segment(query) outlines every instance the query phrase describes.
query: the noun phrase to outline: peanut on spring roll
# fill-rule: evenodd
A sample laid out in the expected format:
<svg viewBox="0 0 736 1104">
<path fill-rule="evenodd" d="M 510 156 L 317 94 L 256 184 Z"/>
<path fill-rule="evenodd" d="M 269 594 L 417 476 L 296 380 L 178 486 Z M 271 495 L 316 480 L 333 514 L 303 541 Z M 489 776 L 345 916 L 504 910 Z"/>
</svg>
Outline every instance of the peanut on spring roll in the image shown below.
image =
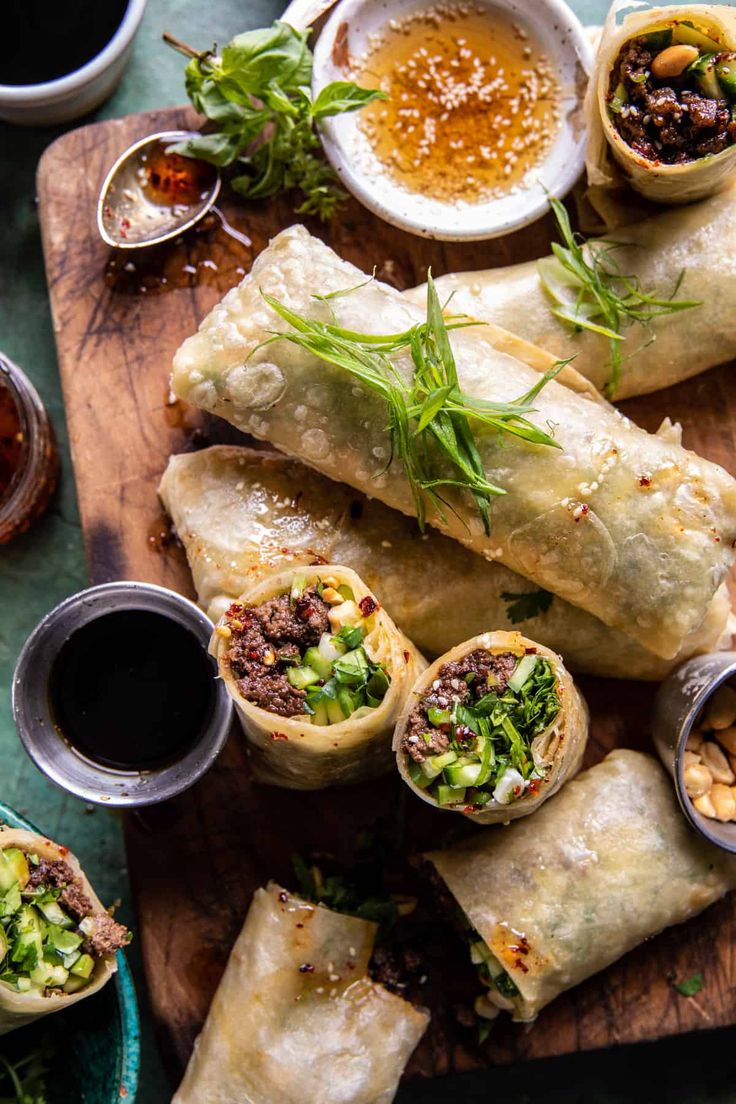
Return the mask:
<svg viewBox="0 0 736 1104">
<path fill-rule="evenodd" d="M 297 789 L 315 789 L 373 778 L 392 769 L 391 736 L 412 683 L 427 664 L 354 570 L 335 564 L 291 568 L 257 582 L 230 605 L 214 631 L 211 648 L 220 674 L 234 702 L 251 749 L 254 776 L 260 781 Z"/>
<path fill-rule="evenodd" d="M 691 655 L 725 646 L 730 640 L 730 605 L 724 584 L 716 594 L 702 627 L 687 640 L 675 661 L 665 661 L 586 612 L 537 587 L 498 563 L 485 560 L 435 531 L 420 533 L 415 521 L 284 456 L 235 446 L 215 446 L 201 451 L 171 457 L 160 486 L 161 497 L 185 548 L 200 605 L 216 622 L 235 598 L 257 581 L 297 563 L 334 562 L 349 565 L 383 601 L 388 612 L 424 654 L 437 656 L 493 625 L 510 631 L 520 625 L 536 640 L 564 657 L 566 665 L 574 671 L 619 678 L 660 679 L 675 665 Z"/>
<path fill-rule="evenodd" d="M 468 840 L 427 856 L 460 909 L 460 922 L 486 991 L 476 1003 L 476 1011 L 491 1018 L 503 1009 L 520 1021 L 532 1021 L 541 1009 L 561 993 L 599 971 L 663 929 L 693 917 L 736 886 L 736 858 L 707 843 L 691 831 L 679 808 L 671 780 L 653 757 L 621 748 L 570 782 L 535 814 L 504 829 L 485 829 Z"/>
<path fill-rule="evenodd" d="M 244 926 L 236 942 L 186 1072 L 172 1104 L 300 1104 L 391 1104 L 404 1068 L 427 1025 L 428 1016 L 370 979 L 368 971 L 377 925 L 312 904 L 273 884 L 256 891 Z"/>
<path fill-rule="evenodd" d="M 497 561 L 620 630 L 662 658 L 674 658 L 687 636 L 702 625 L 711 601 L 731 566 L 736 532 L 736 483 L 724 470 L 664 438 L 647 433 L 604 404 L 582 396 L 494 345 L 480 327 L 446 328 L 436 293 L 421 310 L 392 288 L 370 279 L 297 225 L 279 234 L 257 259 L 250 274 L 219 303 L 174 356 L 173 387 L 177 395 L 394 508 L 432 524 L 485 557 Z"/>
<path fill-rule="evenodd" d="M 4 1034 L 46 1015 L 58 1012 L 99 991 L 117 971 L 116 951 L 128 944 L 131 934 L 106 912 L 73 853 L 38 833 L 7 828 L 0 831 L 0 1034 Z"/>
<path fill-rule="evenodd" d="M 505 823 L 533 812 L 580 769 L 588 737 L 588 709 L 559 656 L 517 632 L 486 632 L 452 649 L 429 667 L 416 681 L 395 730 L 394 744 L 399 772 L 415 793 L 436 808 L 459 812 L 479 824 Z"/>
</svg>

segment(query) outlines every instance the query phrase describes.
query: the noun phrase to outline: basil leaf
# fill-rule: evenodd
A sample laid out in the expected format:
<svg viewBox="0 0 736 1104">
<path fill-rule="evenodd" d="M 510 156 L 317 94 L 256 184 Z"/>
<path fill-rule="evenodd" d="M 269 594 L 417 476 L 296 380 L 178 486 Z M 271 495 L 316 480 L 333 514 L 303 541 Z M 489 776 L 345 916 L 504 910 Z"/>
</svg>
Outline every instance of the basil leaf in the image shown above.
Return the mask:
<svg viewBox="0 0 736 1104">
<path fill-rule="evenodd" d="M 312 105 L 312 115 L 316 120 L 323 118 L 357 110 L 378 99 L 384 100 L 388 98 L 384 92 L 362 88 L 349 81 L 335 81 L 322 88 Z"/>
</svg>

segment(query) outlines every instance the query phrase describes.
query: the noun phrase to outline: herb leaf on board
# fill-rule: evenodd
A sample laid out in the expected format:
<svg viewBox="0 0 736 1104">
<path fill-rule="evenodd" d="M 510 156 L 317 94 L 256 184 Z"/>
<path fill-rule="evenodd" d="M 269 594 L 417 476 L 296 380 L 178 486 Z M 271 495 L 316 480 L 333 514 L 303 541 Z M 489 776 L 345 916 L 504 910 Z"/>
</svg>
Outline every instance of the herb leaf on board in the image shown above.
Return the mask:
<svg viewBox="0 0 736 1104">
<path fill-rule="evenodd" d="M 331 217 L 345 196 L 330 165 L 323 160 L 315 123 L 330 116 L 354 111 L 386 95 L 376 90 L 362 88 L 349 81 L 337 81 L 325 86 L 313 102 L 310 90 L 313 58 L 307 42 L 310 31 L 300 31 L 279 20 L 270 27 L 237 35 L 217 56 L 213 50 L 195 54 L 187 65 L 185 75 L 187 93 L 193 105 L 217 130 L 185 140 L 170 148 L 180 155 L 199 158 L 222 168 L 235 164 L 243 171 L 232 179 L 232 189 L 249 199 L 265 198 L 294 189 L 301 193 L 302 199 L 295 209 L 298 214 L 313 214 L 323 219 Z M 181 48 L 170 36 L 166 40 Z"/>
<path fill-rule="evenodd" d="M 674 988 L 682 995 L 686 997 L 692 997 L 701 991 L 703 984 L 703 977 L 702 973 L 697 973 L 681 982 L 673 982 Z"/>
</svg>

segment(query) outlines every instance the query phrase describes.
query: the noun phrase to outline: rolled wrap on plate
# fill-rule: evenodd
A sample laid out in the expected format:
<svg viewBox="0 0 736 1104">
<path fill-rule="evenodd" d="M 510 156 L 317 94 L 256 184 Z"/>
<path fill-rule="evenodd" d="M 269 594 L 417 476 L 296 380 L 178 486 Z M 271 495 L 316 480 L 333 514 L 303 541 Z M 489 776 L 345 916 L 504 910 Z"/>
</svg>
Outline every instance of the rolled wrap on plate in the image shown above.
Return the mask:
<svg viewBox="0 0 736 1104">
<path fill-rule="evenodd" d="M 399 772 L 415 794 L 436 807 L 459 812 L 479 824 L 506 823 L 533 812 L 580 769 L 588 737 L 589 710 L 558 655 L 517 632 L 486 632 L 453 648 L 429 667 L 414 684 L 395 730 L 394 744 Z"/>
<path fill-rule="evenodd" d="M 259 781 L 296 789 L 310 790 L 371 779 L 392 769 L 391 734 L 410 688 L 427 662 L 398 628 L 357 573 L 339 564 L 294 567 L 256 582 L 229 607 L 213 633 L 211 649 L 221 676 L 234 702 L 251 750 L 254 777 Z"/>
<path fill-rule="evenodd" d="M 585 101 L 588 136 L 586 163 L 590 191 L 617 189 L 623 177 L 636 191 L 650 200 L 666 204 L 684 204 L 707 197 L 730 186 L 736 166 L 736 145 L 730 128 L 732 103 L 736 102 L 735 68 L 727 53 L 736 49 L 736 13 L 732 5 L 678 5 L 659 7 L 619 0 L 611 6 L 599 43 Z"/>
<path fill-rule="evenodd" d="M 479 966 L 488 994 L 476 1008 L 491 1016 L 495 1007 L 509 1010 L 516 1021 L 532 1021 L 546 1004 L 664 929 L 698 914 L 736 885 L 736 859 L 693 834 L 678 807 L 672 783 L 658 762 L 646 754 L 620 749 L 572 781 L 534 816 L 503 830 L 486 830 L 462 843 L 427 856 L 466 918 L 472 957 Z"/>
<path fill-rule="evenodd" d="M 674 661 L 664 661 L 586 612 L 538 588 L 499 563 L 489 562 L 433 530 L 421 535 L 415 521 L 280 454 L 233 446 L 216 446 L 200 451 L 171 457 L 158 491 L 184 545 L 200 606 L 216 622 L 233 600 L 260 578 L 282 571 L 289 563 L 338 562 L 350 565 L 372 590 L 380 592 L 389 613 L 426 655 L 439 655 L 491 625 L 510 630 L 520 623 L 540 642 L 563 656 L 571 670 L 607 677 L 659 680 L 688 656 L 728 646 L 731 639 L 730 604 L 725 584 L 717 591 L 702 627 L 686 641 Z"/>
<path fill-rule="evenodd" d="M 656 317 L 645 327 L 635 323 L 624 329 L 620 382 L 613 396 L 617 400 L 666 388 L 736 356 L 736 193 L 732 190 L 675 211 L 670 211 L 615 230 L 615 259 L 621 271 L 637 278 L 643 290 L 668 295 L 682 273 L 677 298 L 701 303 L 697 307 Z M 544 269 L 557 263 L 550 255 L 541 262 L 533 261 L 496 269 L 447 275 L 435 280 L 442 302 L 449 301 L 449 310 L 516 330 L 523 337 L 561 358 L 574 356 L 574 367 L 601 391 L 611 379 L 609 338 L 587 329 L 574 329 L 551 314 L 557 303 L 545 290 Z M 404 293 L 419 306 L 426 302 L 426 285 Z M 606 248 L 605 242 L 593 242 L 593 248 Z"/>
<path fill-rule="evenodd" d="M 699 627 L 732 562 L 736 525 L 736 482 L 721 469 L 665 439 L 644 432 L 610 408 L 552 380 L 533 401 L 537 412 L 527 415 L 539 428 L 553 427 L 559 449 L 473 426 L 479 457 L 487 478 L 508 492 L 493 501 L 491 535 L 486 535 L 473 498 L 457 488 L 441 488 L 449 501 L 445 519 L 431 514 L 430 522 L 488 559 L 496 560 L 619 629 L 662 658 L 673 658 L 687 636 Z M 409 515 L 418 509 L 404 467 L 391 452 L 387 406 L 381 397 L 357 384 L 354 376 L 283 339 L 270 342 L 271 331 L 288 328 L 260 294 L 263 289 L 303 316 L 335 322 L 341 329 L 373 334 L 403 332 L 427 320 L 425 313 L 390 287 L 369 279 L 298 225 L 280 233 L 255 261 L 251 274 L 227 294 L 174 356 L 174 393 L 366 493 Z M 520 359 L 494 348 L 481 327 L 457 329 L 450 334 L 461 390 L 482 400 L 515 401 L 539 382 L 539 374 Z M 390 358 L 396 371 L 407 382 L 414 376 L 411 358 L 403 352 Z"/>
<path fill-rule="evenodd" d="M 68 849 L 39 834 L 20 829 L 0 829 L 0 914 L 5 919 L 0 931 L 0 1036 L 53 1012 L 61 1011 L 101 990 L 117 970 L 116 950 L 130 940 L 126 929 L 111 918 L 100 901 L 75 856 Z"/>
<path fill-rule="evenodd" d="M 256 891 L 244 926 L 236 942 L 181 1085 L 171 1104 L 378 1104 L 391 1104 L 407 1061 L 426 1028 L 429 1017 L 371 980 L 367 973 L 377 927 L 372 923 L 311 904 L 273 884 Z"/>
</svg>

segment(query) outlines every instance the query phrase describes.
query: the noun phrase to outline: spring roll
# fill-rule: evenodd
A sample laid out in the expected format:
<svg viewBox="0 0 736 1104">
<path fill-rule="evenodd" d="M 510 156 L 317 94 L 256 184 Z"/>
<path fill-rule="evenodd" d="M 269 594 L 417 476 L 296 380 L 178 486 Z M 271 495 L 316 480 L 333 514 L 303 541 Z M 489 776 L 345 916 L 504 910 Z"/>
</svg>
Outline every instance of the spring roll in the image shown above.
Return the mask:
<svg viewBox="0 0 736 1104">
<path fill-rule="evenodd" d="M 245 924 L 236 942 L 182 1082 L 171 1104 L 346 1104 L 391 1104 L 404 1068 L 430 1018 L 370 979 L 368 971 L 377 925 L 311 904 L 273 884 L 255 893 Z"/>
<path fill-rule="evenodd" d="M 516 1021 L 530 1021 L 556 996 L 606 967 L 648 938 L 701 912 L 736 885 L 736 859 L 702 840 L 690 830 L 677 804 L 671 780 L 653 757 L 621 748 L 566 785 L 537 815 L 503 830 L 485 830 L 462 843 L 427 856 L 462 912 L 464 929 L 486 990 L 475 1009 L 490 1017 L 499 1009 L 509 1010 Z"/>
<path fill-rule="evenodd" d="M 700 303 L 699 307 L 655 317 L 646 327 L 635 323 L 625 328 L 620 382 L 613 396 L 617 400 L 662 389 L 736 357 L 736 193 L 732 190 L 687 207 L 663 213 L 615 231 L 615 258 L 620 270 L 638 279 L 642 289 L 669 294 L 682 274 L 677 298 Z M 601 391 L 611 379 L 609 338 L 592 330 L 574 328 L 554 316 L 551 311 L 579 291 L 568 279 L 560 279 L 558 261 L 551 257 L 497 269 L 446 275 L 435 281 L 443 303 L 449 299 L 450 311 L 518 330 L 519 335 L 562 358 L 574 357 L 574 367 Z M 426 301 L 426 285 L 404 293 L 419 306 Z M 593 250 L 606 249 L 606 242 L 591 242 Z"/>
<path fill-rule="evenodd" d="M 429 508 L 429 522 L 487 558 L 496 560 L 632 637 L 657 655 L 672 659 L 688 635 L 702 624 L 713 597 L 731 565 L 736 534 L 736 482 L 721 469 L 665 439 L 646 433 L 605 405 L 590 400 L 553 380 L 540 392 L 528 417 L 538 429 L 553 428 L 558 449 L 473 425 L 479 462 L 487 478 L 506 492 L 495 498 L 490 536 L 485 532 L 474 499 L 461 488 L 442 486 L 448 504 L 443 516 Z M 426 321 L 425 313 L 388 286 L 367 278 L 298 225 L 279 234 L 256 261 L 250 274 L 224 297 L 174 356 L 173 388 L 177 395 L 300 458 L 332 478 L 340 479 L 407 514 L 417 514 L 417 501 L 403 464 L 392 454 L 386 402 L 371 388 L 356 385 L 355 376 L 284 339 L 270 340 L 271 333 L 289 328 L 261 296 L 265 290 L 302 316 L 334 323 L 344 332 L 403 333 Z M 454 329 L 450 335 L 461 391 L 481 401 L 511 402 L 533 389 L 541 378 L 533 368 L 491 344 L 480 328 Z M 394 370 L 408 387 L 415 369 L 406 351 L 391 358 Z"/>
<path fill-rule="evenodd" d="M 260 781 L 306 791 L 369 779 L 392 769 L 391 734 L 412 684 L 427 662 L 398 628 L 359 576 L 351 569 L 335 564 L 292 568 L 262 580 L 232 603 L 216 627 L 211 646 L 220 674 L 233 700 L 251 749 L 254 777 Z"/>
<path fill-rule="evenodd" d="M 511 631 L 521 621 L 543 645 L 562 655 L 571 670 L 607 677 L 661 680 L 672 667 L 692 655 L 728 646 L 731 639 L 730 604 L 725 584 L 717 592 L 702 627 L 688 639 L 675 661 L 663 661 L 621 633 L 560 598 L 540 590 L 499 563 L 489 562 L 431 529 L 422 536 L 411 519 L 284 456 L 233 446 L 215 446 L 201 451 L 171 457 L 158 490 L 187 554 L 200 606 L 216 622 L 234 599 L 259 579 L 281 571 L 290 564 L 310 564 L 316 560 L 348 564 L 374 592 L 379 590 L 388 612 L 424 654 L 438 656 L 492 624 Z"/>
<path fill-rule="evenodd" d="M 479 824 L 505 823 L 533 812 L 580 769 L 587 741 L 589 716 L 586 704 L 558 655 L 517 632 L 486 632 L 453 648 L 421 674 L 411 691 L 395 730 L 394 744 L 399 772 L 415 794 L 437 808 L 459 812 Z"/>
<path fill-rule="evenodd" d="M 619 0 L 611 7 L 599 45 L 585 103 L 589 134 L 586 162 L 591 189 L 616 189 L 622 177 L 642 196 L 662 204 L 682 204 L 705 198 L 731 185 L 736 167 L 736 130 L 731 113 L 736 100 L 736 13 L 731 5 L 679 5 L 632 11 L 628 0 Z M 629 12 L 620 18 L 622 8 Z"/>
<path fill-rule="evenodd" d="M 68 849 L 40 835 L 25 830 L 5 828 L 0 834 L 0 1034 L 5 1034 L 39 1018 L 64 1009 L 100 990 L 117 970 L 116 952 L 130 941 L 130 933 L 106 912 L 74 855 Z"/>
</svg>

